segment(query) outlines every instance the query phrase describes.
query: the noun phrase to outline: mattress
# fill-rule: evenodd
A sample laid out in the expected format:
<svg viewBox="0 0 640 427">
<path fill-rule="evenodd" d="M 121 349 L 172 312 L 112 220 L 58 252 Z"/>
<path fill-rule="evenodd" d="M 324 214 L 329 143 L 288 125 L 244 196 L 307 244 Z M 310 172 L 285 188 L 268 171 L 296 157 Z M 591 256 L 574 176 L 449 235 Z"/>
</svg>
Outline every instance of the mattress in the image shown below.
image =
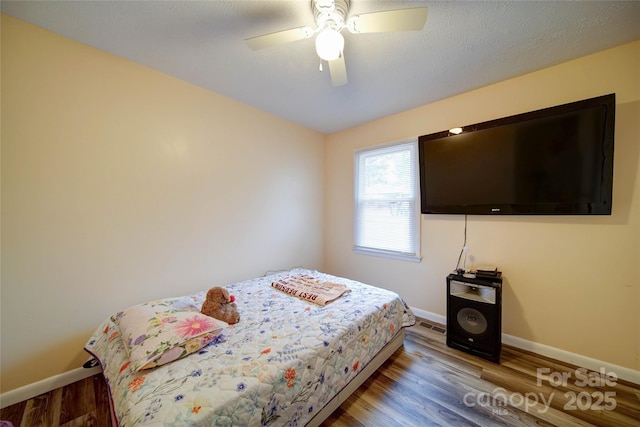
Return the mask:
<svg viewBox="0 0 640 427">
<path fill-rule="evenodd" d="M 118 320 L 123 312 L 115 313 L 98 326 L 84 348 L 99 361 L 109 388 L 113 413 L 118 426 L 255 426 L 306 425 L 367 366 L 374 357 L 406 327 L 415 324 L 415 318 L 401 297 L 393 292 L 358 282 L 310 270 L 296 269 L 223 286 L 235 297 L 241 318 L 239 323 L 225 327 L 215 339 L 190 354 L 165 364 L 148 369 L 133 370 Z M 302 274 L 323 281 L 347 285 L 348 292 L 323 307 L 272 287 L 272 283 Z M 204 290 L 195 294 L 163 300 L 167 306 L 198 312 L 206 295 Z"/>
</svg>

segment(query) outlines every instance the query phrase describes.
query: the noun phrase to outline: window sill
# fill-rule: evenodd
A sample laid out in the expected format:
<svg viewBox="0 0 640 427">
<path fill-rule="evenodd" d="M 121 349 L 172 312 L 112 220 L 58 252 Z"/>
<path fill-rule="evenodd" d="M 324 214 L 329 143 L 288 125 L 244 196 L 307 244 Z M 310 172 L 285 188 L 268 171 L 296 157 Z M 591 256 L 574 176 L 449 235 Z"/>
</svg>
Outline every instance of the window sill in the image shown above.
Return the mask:
<svg viewBox="0 0 640 427">
<path fill-rule="evenodd" d="M 385 258 L 411 262 L 418 263 L 421 261 L 421 256 L 413 254 L 407 254 L 399 252 L 386 251 L 382 250 L 368 248 L 358 247 L 353 247 L 353 252 L 359 254 L 372 256 L 376 256 Z"/>
</svg>

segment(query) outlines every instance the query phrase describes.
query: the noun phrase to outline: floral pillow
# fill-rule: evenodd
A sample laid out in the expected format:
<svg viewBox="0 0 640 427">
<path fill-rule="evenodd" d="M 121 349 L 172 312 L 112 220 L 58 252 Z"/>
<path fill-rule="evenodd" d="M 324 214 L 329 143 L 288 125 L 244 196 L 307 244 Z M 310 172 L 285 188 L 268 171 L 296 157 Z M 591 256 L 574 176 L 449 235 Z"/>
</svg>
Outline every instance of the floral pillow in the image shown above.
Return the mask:
<svg viewBox="0 0 640 427">
<path fill-rule="evenodd" d="M 202 314 L 198 311 L 179 308 L 173 306 L 170 300 L 162 300 L 129 307 L 119 316 L 118 323 L 124 344 L 128 354 L 132 370 L 137 371 L 162 365 L 178 359 L 197 351 L 216 339 L 228 324 L 224 322 Z"/>
</svg>

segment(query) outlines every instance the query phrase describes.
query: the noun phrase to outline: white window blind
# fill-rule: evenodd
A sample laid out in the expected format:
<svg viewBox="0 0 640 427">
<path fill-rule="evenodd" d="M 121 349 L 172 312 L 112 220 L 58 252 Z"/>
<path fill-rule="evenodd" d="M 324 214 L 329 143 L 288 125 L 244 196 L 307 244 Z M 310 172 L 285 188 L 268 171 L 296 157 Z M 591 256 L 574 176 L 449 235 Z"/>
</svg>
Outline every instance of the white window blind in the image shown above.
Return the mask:
<svg viewBox="0 0 640 427">
<path fill-rule="evenodd" d="M 410 141 L 378 148 L 360 150 L 355 153 L 355 221 L 354 252 L 365 253 L 420 261 L 419 248 L 419 211 L 417 163 L 417 141 Z"/>
</svg>

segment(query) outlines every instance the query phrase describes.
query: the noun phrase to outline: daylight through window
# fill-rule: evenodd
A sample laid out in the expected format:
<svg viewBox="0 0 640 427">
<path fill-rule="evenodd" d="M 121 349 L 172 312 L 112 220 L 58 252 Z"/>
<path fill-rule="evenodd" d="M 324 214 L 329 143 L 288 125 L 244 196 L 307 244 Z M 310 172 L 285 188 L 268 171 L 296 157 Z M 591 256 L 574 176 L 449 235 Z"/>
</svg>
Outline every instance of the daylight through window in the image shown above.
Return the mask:
<svg viewBox="0 0 640 427">
<path fill-rule="evenodd" d="M 360 150 L 355 153 L 355 241 L 354 248 L 356 252 L 403 258 L 419 261 L 419 219 L 417 165 L 417 141 L 410 141 L 378 148 Z"/>
</svg>

